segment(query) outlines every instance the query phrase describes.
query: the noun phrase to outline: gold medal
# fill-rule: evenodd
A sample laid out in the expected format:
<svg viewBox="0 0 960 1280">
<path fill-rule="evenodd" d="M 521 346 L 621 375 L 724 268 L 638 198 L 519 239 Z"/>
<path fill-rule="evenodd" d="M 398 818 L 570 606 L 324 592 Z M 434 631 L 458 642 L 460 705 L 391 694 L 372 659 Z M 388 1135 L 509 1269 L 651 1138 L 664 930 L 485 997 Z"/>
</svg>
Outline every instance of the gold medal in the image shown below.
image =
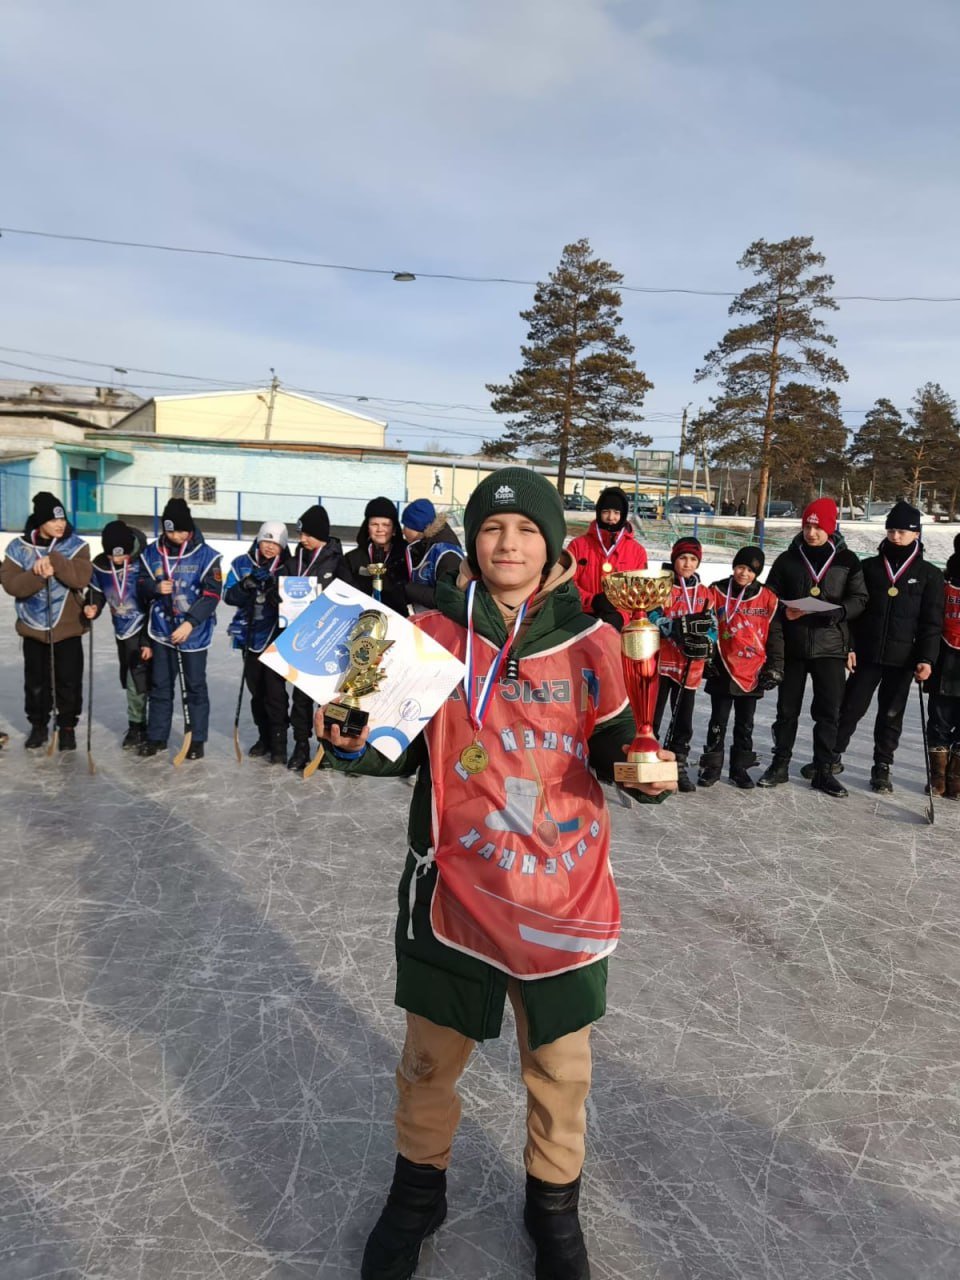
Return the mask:
<svg viewBox="0 0 960 1280">
<path fill-rule="evenodd" d="M 608 574 L 612 572 L 613 568 L 612 564 L 609 562 L 604 562 L 602 565 L 602 571 L 604 574 Z"/>
<path fill-rule="evenodd" d="M 891 585 L 888 589 L 887 596 L 895 597 L 899 594 L 899 590 L 895 585 Z"/>
<path fill-rule="evenodd" d="M 810 590 L 810 595 L 815 597 L 819 597 L 821 593 L 821 589 L 818 585 L 814 585 Z"/>
<path fill-rule="evenodd" d="M 469 775 L 476 775 L 484 771 L 488 767 L 489 759 L 487 751 L 478 741 L 474 741 L 462 750 L 459 757 L 460 764 Z"/>
</svg>

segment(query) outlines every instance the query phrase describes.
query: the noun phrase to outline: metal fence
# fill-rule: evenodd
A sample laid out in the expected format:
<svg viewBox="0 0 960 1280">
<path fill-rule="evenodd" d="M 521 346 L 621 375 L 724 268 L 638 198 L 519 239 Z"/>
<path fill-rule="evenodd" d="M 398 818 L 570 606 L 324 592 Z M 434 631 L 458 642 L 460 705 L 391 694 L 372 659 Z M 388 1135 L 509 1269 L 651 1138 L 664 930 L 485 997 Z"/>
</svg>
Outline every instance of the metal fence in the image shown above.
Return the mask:
<svg viewBox="0 0 960 1280">
<path fill-rule="evenodd" d="M 109 479 L 99 484 L 93 472 L 89 480 L 72 478 L 64 490 L 63 477 L 0 471 L 0 528 L 10 530 L 22 528 L 31 510 L 32 493 L 45 487 L 64 499 L 70 521 L 80 533 L 97 534 L 108 520 L 120 518 L 158 536 L 162 510 L 172 495 L 169 482 L 158 486 L 130 484 Z M 374 494 L 348 495 L 326 495 L 315 493 L 217 489 L 215 502 L 203 501 L 203 494 L 187 496 L 195 521 L 205 532 L 243 539 L 252 535 L 265 520 L 283 520 L 291 529 L 306 508 L 316 503 L 324 505 L 334 529 L 351 539 L 363 521 L 365 505 Z M 403 494 L 387 494 L 401 511 L 406 500 Z"/>
</svg>

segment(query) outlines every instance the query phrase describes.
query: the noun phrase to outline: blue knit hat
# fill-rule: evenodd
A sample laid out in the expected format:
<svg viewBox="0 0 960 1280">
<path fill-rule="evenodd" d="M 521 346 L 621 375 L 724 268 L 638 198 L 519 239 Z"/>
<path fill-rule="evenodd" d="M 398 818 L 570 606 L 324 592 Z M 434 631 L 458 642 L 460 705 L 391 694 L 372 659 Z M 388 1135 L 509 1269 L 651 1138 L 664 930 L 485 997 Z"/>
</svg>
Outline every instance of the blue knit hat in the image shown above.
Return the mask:
<svg viewBox="0 0 960 1280">
<path fill-rule="evenodd" d="M 422 498 L 414 501 L 405 508 L 401 517 L 401 526 L 421 533 L 436 519 L 436 509 L 430 500 Z"/>
</svg>

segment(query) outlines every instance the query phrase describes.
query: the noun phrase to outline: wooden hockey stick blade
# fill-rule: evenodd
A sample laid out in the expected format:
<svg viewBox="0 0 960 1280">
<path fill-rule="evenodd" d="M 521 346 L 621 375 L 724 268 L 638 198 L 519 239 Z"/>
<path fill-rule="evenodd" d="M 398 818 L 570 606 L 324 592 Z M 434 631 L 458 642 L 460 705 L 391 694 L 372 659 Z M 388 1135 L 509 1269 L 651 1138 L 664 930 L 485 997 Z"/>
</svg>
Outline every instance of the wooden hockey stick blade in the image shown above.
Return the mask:
<svg viewBox="0 0 960 1280">
<path fill-rule="evenodd" d="M 58 728 L 54 726 L 49 745 L 46 751 L 46 754 L 48 758 L 52 757 L 56 751 L 58 742 L 59 732 Z"/>
<path fill-rule="evenodd" d="M 318 750 L 314 756 L 304 768 L 302 775 L 305 778 L 311 777 L 317 770 L 325 754 L 325 750 L 321 742 L 318 746 Z"/>
<path fill-rule="evenodd" d="M 238 764 L 243 764 L 243 756 L 240 744 L 239 726 L 235 724 L 233 737 L 235 752 Z"/>
<path fill-rule="evenodd" d="M 192 743 L 192 731 L 187 729 L 180 749 L 173 760 L 173 765 L 178 768 L 184 761 Z"/>
<path fill-rule="evenodd" d="M 96 774 L 97 771 L 92 752 L 88 750 L 87 755 L 88 772 L 91 776 Z"/>
</svg>

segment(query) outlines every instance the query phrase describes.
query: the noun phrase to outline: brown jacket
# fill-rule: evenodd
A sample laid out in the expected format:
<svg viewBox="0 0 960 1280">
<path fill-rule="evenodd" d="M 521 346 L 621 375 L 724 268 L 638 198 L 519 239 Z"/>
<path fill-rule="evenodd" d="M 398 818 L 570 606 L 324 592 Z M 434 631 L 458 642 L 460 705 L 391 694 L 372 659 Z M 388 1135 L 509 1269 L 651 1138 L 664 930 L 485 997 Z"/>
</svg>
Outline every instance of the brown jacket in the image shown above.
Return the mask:
<svg viewBox="0 0 960 1280">
<path fill-rule="evenodd" d="M 60 617 L 52 632 L 54 644 L 71 637 L 86 635 L 88 625 L 82 614 L 82 593 L 90 582 L 93 568 L 89 548 L 86 544 L 70 559 L 55 550 L 49 555 L 57 578 L 69 591 Z M 10 556 L 5 556 L 0 571 L 0 584 L 7 593 L 18 599 L 25 599 L 45 590 L 45 579 L 29 570 L 23 570 Z M 47 629 L 33 629 L 18 619 L 15 630 L 22 636 L 47 643 L 49 638 Z"/>
</svg>

